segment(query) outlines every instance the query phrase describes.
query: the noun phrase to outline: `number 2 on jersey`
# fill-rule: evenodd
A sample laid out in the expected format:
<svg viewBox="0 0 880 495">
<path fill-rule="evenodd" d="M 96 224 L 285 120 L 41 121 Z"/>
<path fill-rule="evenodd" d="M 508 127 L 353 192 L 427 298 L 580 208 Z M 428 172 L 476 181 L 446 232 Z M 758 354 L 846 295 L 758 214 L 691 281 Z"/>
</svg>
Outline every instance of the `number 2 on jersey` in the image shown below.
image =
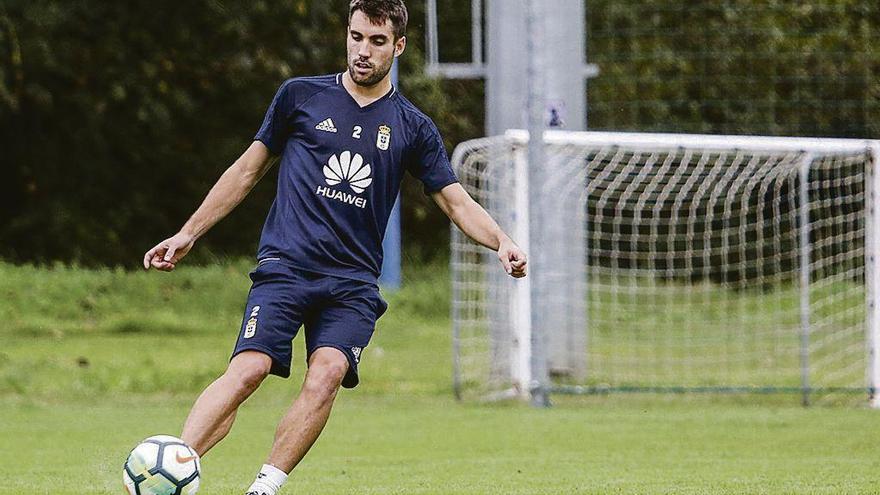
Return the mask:
<svg viewBox="0 0 880 495">
<path fill-rule="evenodd" d="M 360 139 L 360 136 L 362 131 L 362 127 L 360 126 L 354 126 L 353 131 L 352 137 L 356 139 Z"/>
</svg>

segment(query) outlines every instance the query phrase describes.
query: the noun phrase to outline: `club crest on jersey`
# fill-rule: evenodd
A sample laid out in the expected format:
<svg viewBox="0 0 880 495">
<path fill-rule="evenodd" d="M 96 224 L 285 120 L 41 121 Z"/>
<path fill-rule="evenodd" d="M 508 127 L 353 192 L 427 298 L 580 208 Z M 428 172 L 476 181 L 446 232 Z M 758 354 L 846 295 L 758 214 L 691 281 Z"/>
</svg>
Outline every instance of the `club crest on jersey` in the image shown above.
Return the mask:
<svg viewBox="0 0 880 495">
<path fill-rule="evenodd" d="M 376 145 L 378 149 L 383 150 L 388 150 L 390 144 L 391 132 L 391 128 L 386 125 L 380 125 L 378 131 L 377 140 Z"/>
</svg>

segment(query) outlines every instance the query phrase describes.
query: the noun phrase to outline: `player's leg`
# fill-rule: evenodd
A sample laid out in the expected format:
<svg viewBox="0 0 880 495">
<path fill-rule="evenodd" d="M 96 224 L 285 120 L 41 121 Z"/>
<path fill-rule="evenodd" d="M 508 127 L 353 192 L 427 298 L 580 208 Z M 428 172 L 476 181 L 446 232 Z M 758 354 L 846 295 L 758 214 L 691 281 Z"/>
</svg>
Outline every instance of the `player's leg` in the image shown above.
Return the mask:
<svg viewBox="0 0 880 495">
<path fill-rule="evenodd" d="M 185 423 L 181 438 L 200 454 L 204 454 L 228 433 L 234 421 L 237 409 L 258 387 L 268 374 L 289 377 L 292 354 L 291 342 L 301 325 L 303 308 L 307 306 L 310 297 L 301 280 L 294 276 L 288 268 L 278 263 L 262 263 L 250 275 L 254 283 L 249 293 L 241 328 L 228 368 L 222 376 L 209 385 L 197 400 Z"/>
<path fill-rule="evenodd" d="M 348 361 L 344 354 L 335 348 L 319 348 L 310 356 L 308 370 L 299 394 L 277 427 L 272 449 L 267 463 L 289 473 L 302 459 L 318 437 L 325 426 L 341 383 L 348 369 Z"/>
<path fill-rule="evenodd" d="M 330 301 L 314 318 L 307 321 L 305 329 L 309 368 L 300 393 L 278 426 L 269 459 L 248 491 L 247 495 L 274 495 L 287 478 L 287 474 L 299 463 L 317 439 L 326 424 L 340 386 L 353 389 L 358 383 L 358 365 L 362 349 L 367 346 L 374 330 L 376 321 L 384 312 L 387 306 L 380 296 L 376 286 L 362 282 L 326 277 L 322 284 L 326 286 Z"/>
<path fill-rule="evenodd" d="M 310 354 L 308 370 L 300 392 L 276 428 L 275 439 L 267 462 L 261 470 L 257 478 L 247 491 L 245 495 L 275 495 L 291 471 L 303 458 L 322 432 L 326 424 L 339 388 L 349 368 L 348 358 L 340 350 L 330 347 L 322 347 Z"/>
<path fill-rule="evenodd" d="M 231 360 L 225 373 L 208 386 L 197 399 L 190 412 L 183 427 L 181 438 L 202 456 L 228 433 L 233 423 L 237 409 L 259 386 L 270 371 L 272 360 L 268 355 L 255 351 L 246 351 L 237 355 Z"/>
</svg>

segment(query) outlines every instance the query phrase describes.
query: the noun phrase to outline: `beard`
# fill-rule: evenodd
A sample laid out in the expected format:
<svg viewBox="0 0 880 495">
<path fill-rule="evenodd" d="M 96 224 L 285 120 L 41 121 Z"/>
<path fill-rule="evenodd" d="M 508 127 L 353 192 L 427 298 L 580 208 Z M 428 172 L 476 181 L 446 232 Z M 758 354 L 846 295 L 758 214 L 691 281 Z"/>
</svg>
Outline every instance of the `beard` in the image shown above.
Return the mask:
<svg viewBox="0 0 880 495">
<path fill-rule="evenodd" d="M 354 62 L 349 62 L 348 68 L 351 79 L 360 86 L 368 87 L 373 86 L 382 80 L 388 73 L 391 69 L 393 62 L 393 56 L 386 64 L 379 66 L 372 64 L 372 70 L 368 73 L 364 75 L 360 75 L 356 70 Z"/>
</svg>

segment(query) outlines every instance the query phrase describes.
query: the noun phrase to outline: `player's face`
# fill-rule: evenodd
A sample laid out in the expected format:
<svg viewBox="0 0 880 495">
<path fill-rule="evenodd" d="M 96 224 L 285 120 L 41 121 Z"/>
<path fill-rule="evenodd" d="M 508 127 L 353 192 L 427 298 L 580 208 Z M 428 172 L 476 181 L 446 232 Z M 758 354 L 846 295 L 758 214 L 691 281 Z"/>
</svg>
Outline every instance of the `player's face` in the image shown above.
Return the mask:
<svg viewBox="0 0 880 495">
<path fill-rule="evenodd" d="M 357 11 L 352 15 L 349 25 L 347 41 L 348 69 L 352 80 L 357 84 L 363 86 L 372 86 L 382 81 L 390 71 L 395 56 L 401 54 L 405 46 L 405 36 L 394 42 L 393 26 L 390 20 L 386 20 L 384 25 L 374 25 L 362 11 Z"/>
</svg>

